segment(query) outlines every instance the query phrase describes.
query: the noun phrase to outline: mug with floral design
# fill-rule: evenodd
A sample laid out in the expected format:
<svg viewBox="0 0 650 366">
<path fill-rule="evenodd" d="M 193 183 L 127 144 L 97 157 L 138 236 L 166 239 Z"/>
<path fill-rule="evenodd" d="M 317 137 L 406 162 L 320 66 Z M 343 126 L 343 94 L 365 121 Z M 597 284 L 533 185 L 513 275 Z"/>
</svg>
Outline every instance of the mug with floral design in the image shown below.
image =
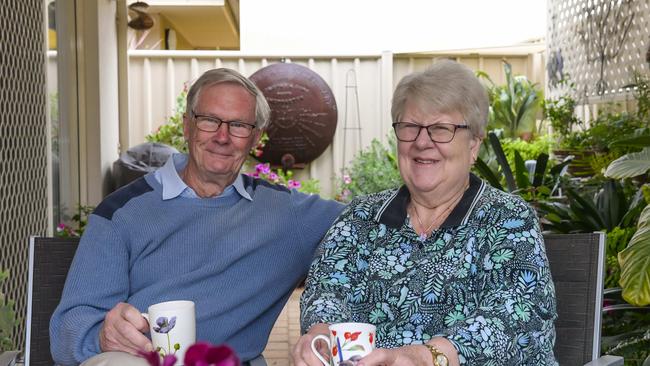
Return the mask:
<svg viewBox="0 0 650 366">
<path fill-rule="evenodd" d="M 354 366 L 363 357 L 370 353 L 375 348 L 376 334 L 376 328 L 373 324 L 348 322 L 349 323 L 337 323 L 329 325 L 329 337 L 322 335 L 315 336 L 312 341 L 311 346 L 312 350 L 321 362 L 326 366 Z M 316 342 L 320 340 L 325 341 L 328 346 L 331 363 L 316 350 Z"/>
<path fill-rule="evenodd" d="M 175 355 L 177 360 L 176 365 L 182 365 L 187 348 L 196 342 L 195 306 L 193 301 L 168 301 L 149 306 L 148 313 L 141 314 L 149 321 L 151 338 L 154 348 L 161 356 L 171 355 Z"/>
</svg>

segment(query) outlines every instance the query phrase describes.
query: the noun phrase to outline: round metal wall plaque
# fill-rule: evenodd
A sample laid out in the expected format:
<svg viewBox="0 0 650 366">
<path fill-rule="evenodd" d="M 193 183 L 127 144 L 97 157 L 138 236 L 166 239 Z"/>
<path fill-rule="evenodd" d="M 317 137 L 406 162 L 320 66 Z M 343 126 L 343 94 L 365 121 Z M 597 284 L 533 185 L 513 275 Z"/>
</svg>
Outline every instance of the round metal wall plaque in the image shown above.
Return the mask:
<svg viewBox="0 0 650 366">
<path fill-rule="evenodd" d="M 271 108 L 271 122 L 267 129 L 269 140 L 263 150 L 260 160 L 275 165 L 293 165 L 286 162 L 292 162 L 298 167 L 314 160 L 323 153 L 332 142 L 337 123 L 337 109 L 334 96 L 330 88 L 320 76 L 306 67 L 290 63 L 278 63 L 262 68 L 249 77 L 260 89 L 266 98 Z"/>
</svg>

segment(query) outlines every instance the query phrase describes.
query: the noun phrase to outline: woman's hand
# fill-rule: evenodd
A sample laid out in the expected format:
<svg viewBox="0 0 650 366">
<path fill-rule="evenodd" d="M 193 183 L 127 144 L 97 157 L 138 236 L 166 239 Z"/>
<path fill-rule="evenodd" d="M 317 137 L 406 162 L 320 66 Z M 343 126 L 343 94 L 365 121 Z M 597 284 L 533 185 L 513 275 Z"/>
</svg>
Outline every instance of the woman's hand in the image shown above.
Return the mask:
<svg viewBox="0 0 650 366">
<path fill-rule="evenodd" d="M 390 349 L 376 349 L 359 361 L 359 365 L 368 366 L 381 365 L 392 366 L 390 365 L 401 366 L 432 366 L 432 359 L 431 354 L 427 348 L 421 345 L 410 345 L 398 348 Z"/>
<path fill-rule="evenodd" d="M 323 366 L 322 362 L 316 357 L 311 348 L 311 344 L 314 337 L 321 334 L 328 337 L 329 333 L 328 324 L 320 323 L 312 326 L 306 334 L 300 337 L 292 352 L 293 361 L 295 366 Z M 316 342 L 316 347 L 320 354 L 327 359 L 329 358 L 329 350 L 326 343 L 324 341 Z"/>
<path fill-rule="evenodd" d="M 359 364 L 365 366 L 384 365 L 388 366 L 392 365 L 399 366 L 433 366 L 433 358 L 431 353 L 428 348 L 422 345 L 410 345 L 392 349 L 376 349 L 368 355 L 360 360 Z M 458 354 L 455 348 L 451 342 L 445 338 L 441 337 L 435 337 L 428 342 L 446 355 L 450 366 L 459 366 L 459 361 Z"/>
</svg>

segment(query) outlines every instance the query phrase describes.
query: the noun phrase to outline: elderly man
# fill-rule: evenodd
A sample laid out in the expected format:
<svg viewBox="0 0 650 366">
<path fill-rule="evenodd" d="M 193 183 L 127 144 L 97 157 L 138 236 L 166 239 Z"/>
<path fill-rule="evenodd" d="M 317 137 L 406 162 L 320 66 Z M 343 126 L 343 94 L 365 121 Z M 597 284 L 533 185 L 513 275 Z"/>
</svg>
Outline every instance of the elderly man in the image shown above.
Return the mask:
<svg viewBox="0 0 650 366">
<path fill-rule="evenodd" d="M 240 170 L 250 150 L 258 141 L 270 117 L 270 109 L 259 89 L 245 77 L 230 69 L 215 69 L 204 73 L 189 90 L 184 118 L 184 134 L 189 146 L 189 155 L 173 155 L 164 167 L 109 195 L 91 215 L 66 281 L 62 299 L 52 318 L 50 326 L 51 351 L 58 364 L 142 364 L 143 360 L 134 356 L 144 350 L 152 350 L 151 342 L 144 334 L 150 328 L 141 314 L 149 305 L 170 300 L 193 300 L 196 305 L 197 339 L 230 344 L 243 361 L 255 365 L 264 363 L 260 356 L 275 321 L 296 284 L 305 276 L 316 246 L 343 207 L 339 203 L 300 193 L 240 174 Z"/>
</svg>

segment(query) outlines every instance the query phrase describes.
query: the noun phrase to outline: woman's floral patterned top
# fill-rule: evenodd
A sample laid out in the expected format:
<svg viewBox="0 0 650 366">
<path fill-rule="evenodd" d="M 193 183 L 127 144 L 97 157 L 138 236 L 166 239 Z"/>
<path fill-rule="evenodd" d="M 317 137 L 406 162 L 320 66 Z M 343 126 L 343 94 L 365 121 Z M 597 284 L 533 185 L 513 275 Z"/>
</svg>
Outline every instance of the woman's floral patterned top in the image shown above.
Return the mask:
<svg viewBox="0 0 650 366">
<path fill-rule="evenodd" d="M 457 349 L 462 365 L 557 365 L 553 353 L 555 334 L 553 322 L 556 317 L 555 294 L 538 220 L 534 211 L 519 197 L 494 189 L 475 176 L 470 174 L 470 186 L 444 223 L 422 242 L 411 226 L 406 210 L 410 196 L 407 187 L 382 192 L 354 200 L 334 223 L 322 242 L 311 268 L 301 302 L 301 326 L 304 333 L 315 323 L 333 323 L 346 321 L 367 322 L 377 326 L 377 347 L 393 348 L 411 344 L 421 344 L 436 336 L 446 337 Z"/>
</svg>

